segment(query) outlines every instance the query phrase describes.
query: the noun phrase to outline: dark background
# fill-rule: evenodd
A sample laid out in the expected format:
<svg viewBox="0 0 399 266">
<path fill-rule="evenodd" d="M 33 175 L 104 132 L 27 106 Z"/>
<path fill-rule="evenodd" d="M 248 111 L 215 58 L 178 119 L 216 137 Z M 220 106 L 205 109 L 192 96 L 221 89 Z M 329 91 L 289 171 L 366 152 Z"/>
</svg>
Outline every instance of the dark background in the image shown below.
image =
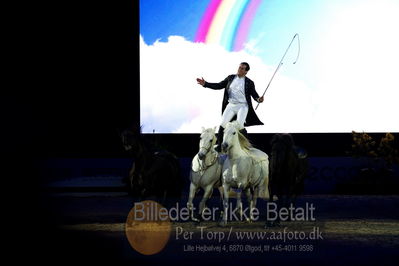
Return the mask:
<svg viewBox="0 0 399 266">
<path fill-rule="evenodd" d="M 35 150 L 35 155 L 39 157 L 60 157 L 117 156 L 120 152 L 120 145 L 115 145 L 116 130 L 139 122 L 139 112 L 138 27 L 138 5 L 133 1 L 97 1 L 87 0 L 73 1 L 49 1 L 32 4 L 32 10 L 25 6 L 28 17 L 18 13 L 27 20 L 19 26 L 23 33 L 19 50 L 26 54 L 18 65 L 24 69 L 24 74 L 19 76 L 20 88 L 10 91 L 9 98 L 4 100 L 4 108 L 10 120 L 12 133 L 24 131 L 23 137 Z"/>
<path fill-rule="evenodd" d="M 18 1 L 5 5 L 2 10 L 7 16 L 4 23 L 6 34 L 3 43 L 8 46 L 4 51 L 7 57 L 6 69 L 3 73 L 5 80 L 0 104 L 1 120 L 1 149 L 3 154 L 2 167 L 2 222 L 5 230 L 2 238 L 6 246 L 4 260 L 9 259 L 14 263 L 29 263 L 38 262 L 53 265 L 68 261 L 79 264 L 87 259 L 93 262 L 99 260 L 91 257 L 103 243 L 99 241 L 65 233 L 56 228 L 55 214 L 47 211 L 48 199 L 42 189 L 42 179 L 38 166 L 41 159 L 55 157 L 114 157 L 126 156 L 119 141 L 117 130 L 139 122 L 138 22 L 138 8 L 134 1 L 88 0 L 69 0 L 67 1 L 38 1 L 22 2 Z M 79 251 L 80 257 L 67 255 Z"/>
</svg>

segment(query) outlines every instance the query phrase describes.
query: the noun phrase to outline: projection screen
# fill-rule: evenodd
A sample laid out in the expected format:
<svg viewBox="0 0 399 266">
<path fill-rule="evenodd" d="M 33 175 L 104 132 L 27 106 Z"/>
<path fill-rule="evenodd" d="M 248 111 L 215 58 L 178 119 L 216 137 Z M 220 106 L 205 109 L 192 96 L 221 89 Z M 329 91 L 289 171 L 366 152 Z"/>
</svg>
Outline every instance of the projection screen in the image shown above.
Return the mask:
<svg viewBox="0 0 399 266">
<path fill-rule="evenodd" d="M 212 90 L 198 85 L 195 79 L 203 77 L 207 82 L 220 82 L 231 74 L 236 74 L 239 64 L 244 61 L 252 67 L 246 76 L 254 81 L 257 92 L 262 95 L 293 36 L 298 32 L 300 39 L 300 55 L 297 63 L 293 64 L 299 49 L 297 42 L 293 43 L 256 113 L 264 125 L 247 127 L 249 133 L 274 133 L 278 132 L 307 133 L 366 131 L 364 132 L 399 132 L 398 78 L 399 38 L 397 28 L 399 24 L 399 2 L 392 0 L 344 0 L 330 1 L 308 0 L 299 1 L 233 0 L 188 1 L 183 0 L 140 0 L 140 119 L 144 133 L 199 133 L 202 127 L 217 127 L 221 123 L 223 90 Z"/>
</svg>

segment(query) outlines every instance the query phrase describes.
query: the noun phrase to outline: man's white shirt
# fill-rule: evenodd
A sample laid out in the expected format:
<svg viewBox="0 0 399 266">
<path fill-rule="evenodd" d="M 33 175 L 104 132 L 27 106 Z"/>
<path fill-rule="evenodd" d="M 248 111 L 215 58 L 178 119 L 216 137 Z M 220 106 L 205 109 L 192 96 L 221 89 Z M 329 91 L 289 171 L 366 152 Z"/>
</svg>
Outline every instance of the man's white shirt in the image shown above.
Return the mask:
<svg viewBox="0 0 399 266">
<path fill-rule="evenodd" d="M 236 104 L 247 104 L 245 94 L 245 77 L 241 77 L 241 79 L 237 74 L 236 76 L 230 85 L 229 90 L 229 103 Z"/>
</svg>

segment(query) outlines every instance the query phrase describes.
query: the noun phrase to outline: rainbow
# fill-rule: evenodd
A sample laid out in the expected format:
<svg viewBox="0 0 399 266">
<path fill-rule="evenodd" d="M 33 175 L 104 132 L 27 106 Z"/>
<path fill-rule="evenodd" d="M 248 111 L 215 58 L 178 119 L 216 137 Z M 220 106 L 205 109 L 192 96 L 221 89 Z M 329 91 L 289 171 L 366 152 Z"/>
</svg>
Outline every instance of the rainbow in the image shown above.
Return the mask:
<svg viewBox="0 0 399 266">
<path fill-rule="evenodd" d="M 209 43 L 216 43 L 221 45 L 229 51 L 237 51 L 242 50 L 247 39 L 252 21 L 261 2 L 261 0 L 211 0 L 203 16 L 198 28 L 195 39 L 195 42 Z"/>
</svg>

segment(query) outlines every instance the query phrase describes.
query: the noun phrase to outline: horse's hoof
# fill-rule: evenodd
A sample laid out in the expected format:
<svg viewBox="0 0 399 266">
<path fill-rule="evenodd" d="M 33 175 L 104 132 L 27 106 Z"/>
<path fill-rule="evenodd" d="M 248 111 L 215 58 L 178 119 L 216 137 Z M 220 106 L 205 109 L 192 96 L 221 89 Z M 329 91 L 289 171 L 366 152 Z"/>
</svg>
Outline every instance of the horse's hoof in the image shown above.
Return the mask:
<svg viewBox="0 0 399 266">
<path fill-rule="evenodd" d="M 267 229 L 267 228 L 271 228 L 279 226 L 279 222 L 275 221 L 267 221 L 265 224 L 264 228 Z"/>
<path fill-rule="evenodd" d="M 191 221 L 198 223 L 200 222 L 200 219 L 199 219 L 195 217 L 191 217 Z"/>
<path fill-rule="evenodd" d="M 249 223 L 253 223 L 255 221 L 253 219 L 249 218 L 248 218 L 245 220 Z"/>
<path fill-rule="evenodd" d="M 227 222 L 225 221 L 220 221 L 218 225 L 221 227 L 226 227 L 227 226 Z"/>
<path fill-rule="evenodd" d="M 265 230 L 266 229 L 273 227 L 271 223 L 272 222 L 266 222 L 264 226 Z"/>
</svg>

